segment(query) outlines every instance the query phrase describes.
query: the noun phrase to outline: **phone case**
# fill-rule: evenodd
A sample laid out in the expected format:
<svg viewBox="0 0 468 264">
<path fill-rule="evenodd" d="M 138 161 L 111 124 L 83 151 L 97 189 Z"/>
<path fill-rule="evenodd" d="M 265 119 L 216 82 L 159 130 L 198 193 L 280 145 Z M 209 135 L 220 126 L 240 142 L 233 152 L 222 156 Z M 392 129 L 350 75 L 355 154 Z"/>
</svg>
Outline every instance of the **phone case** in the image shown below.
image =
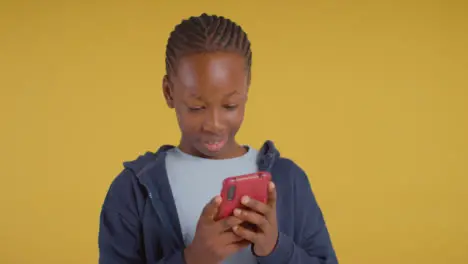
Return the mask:
<svg viewBox="0 0 468 264">
<path fill-rule="evenodd" d="M 262 171 L 250 174 L 230 177 L 224 180 L 221 192 L 222 201 L 217 219 L 219 220 L 232 215 L 235 208 L 241 208 L 245 207 L 241 203 L 241 198 L 244 196 L 248 196 L 256 200 L 267 203 L 268 197 L 268 185 L 271 180 L 271 173 Z"/>
</svg>

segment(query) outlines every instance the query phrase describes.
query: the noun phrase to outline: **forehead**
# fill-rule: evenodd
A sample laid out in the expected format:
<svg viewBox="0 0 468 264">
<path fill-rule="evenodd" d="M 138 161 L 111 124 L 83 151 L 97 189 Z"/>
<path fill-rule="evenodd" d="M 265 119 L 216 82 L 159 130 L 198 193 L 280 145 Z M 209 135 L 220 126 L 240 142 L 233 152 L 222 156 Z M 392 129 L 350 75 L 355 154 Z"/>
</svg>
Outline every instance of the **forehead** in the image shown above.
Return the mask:
<svg viewBox="0 0 468 264">
<path fill-rule="evenodd" d="M 247 90 L 248 82 L 248 74 L 246 68 L 246 62 L 244 57 L 235 53 L 216 52 L 214 53 L 202 53 L 185 56 L 178 61 L 176 71 L 176 75 L 173 81 L 176 90 L 185 94 L 190 94 L 198 96 L 212 96 L 217 94 L 230 93 L 236 91 L 240 93 Z"/>
</svg>

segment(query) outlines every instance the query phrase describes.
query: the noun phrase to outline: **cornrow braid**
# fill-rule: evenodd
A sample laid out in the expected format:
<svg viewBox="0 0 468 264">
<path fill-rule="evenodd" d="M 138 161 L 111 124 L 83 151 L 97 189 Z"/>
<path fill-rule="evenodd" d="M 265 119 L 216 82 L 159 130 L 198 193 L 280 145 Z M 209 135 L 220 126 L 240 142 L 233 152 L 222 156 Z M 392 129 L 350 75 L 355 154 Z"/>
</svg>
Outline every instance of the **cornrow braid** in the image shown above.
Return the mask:
<svg viewBox="0 0 468 264">
<path fill-rule="evenodd" d="M 223 51 L 236 53 L 245 57 L 246 61 L 246 66 L 249 76 L 252 63 L 252 58 L 251 45 L 246 33 L 238 24 L 222 16 L 210 15 L 204 13 L 197 17 L 193 16 L 181 22 L 171 33 L 166 46 L 166 73 L 169 74 L 174 72 L 177 61 L 184 56 L 197 53 Z"/>
</svg>

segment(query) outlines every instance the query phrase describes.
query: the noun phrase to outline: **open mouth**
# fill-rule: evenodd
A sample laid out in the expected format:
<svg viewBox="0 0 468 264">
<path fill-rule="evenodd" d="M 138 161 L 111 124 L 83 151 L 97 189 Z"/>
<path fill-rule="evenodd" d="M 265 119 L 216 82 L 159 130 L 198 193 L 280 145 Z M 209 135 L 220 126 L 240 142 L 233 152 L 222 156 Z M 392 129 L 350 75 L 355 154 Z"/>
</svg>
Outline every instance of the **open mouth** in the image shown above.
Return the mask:
<svg viewBox="0 0 468 264">
<path fill-rule="evenodd" d="M 211 152 L 217 152 L 221 150 L 224 146 L 225 145 L 225 141 L 223 140 L 221 141 L 210 141 L 204 142 L 205 147 Z"/>
</svg>

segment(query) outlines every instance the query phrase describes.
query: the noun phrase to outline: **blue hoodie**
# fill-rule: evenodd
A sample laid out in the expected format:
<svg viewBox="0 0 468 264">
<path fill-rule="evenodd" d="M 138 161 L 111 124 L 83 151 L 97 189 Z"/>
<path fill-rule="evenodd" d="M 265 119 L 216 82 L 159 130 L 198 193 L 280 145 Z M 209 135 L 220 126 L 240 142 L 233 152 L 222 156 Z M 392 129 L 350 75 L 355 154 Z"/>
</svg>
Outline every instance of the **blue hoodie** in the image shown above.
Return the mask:
<svg viewBox="0 0 468 264">
<path fill-rule="evenodd" d="M 99 264 L 185 264 L 183 253 L 185 247 L 182 236 L 177 212 L 165 168 L 165 152 L 175 146 L 164 145 L 155 153 L 148 152 L 134 161 L 124 163 L 124 170 L 115 178 L 110 187 L 103 204 L 100 218 L 99 241 Z M 333 264 L 338 263 L 322 213 L 313 194 L 307 177 L 303 170 L 292 161 L 282 157 L 271 141 L 267 141 L 260 150 L 257 163 L 260 171 L 270 171 L 277 190 L 277 217 L 279 236 L 276 247 L 270 255 L 262 257 L 257 257 L 257 263 L 264 264 Z"/>
</svg>

